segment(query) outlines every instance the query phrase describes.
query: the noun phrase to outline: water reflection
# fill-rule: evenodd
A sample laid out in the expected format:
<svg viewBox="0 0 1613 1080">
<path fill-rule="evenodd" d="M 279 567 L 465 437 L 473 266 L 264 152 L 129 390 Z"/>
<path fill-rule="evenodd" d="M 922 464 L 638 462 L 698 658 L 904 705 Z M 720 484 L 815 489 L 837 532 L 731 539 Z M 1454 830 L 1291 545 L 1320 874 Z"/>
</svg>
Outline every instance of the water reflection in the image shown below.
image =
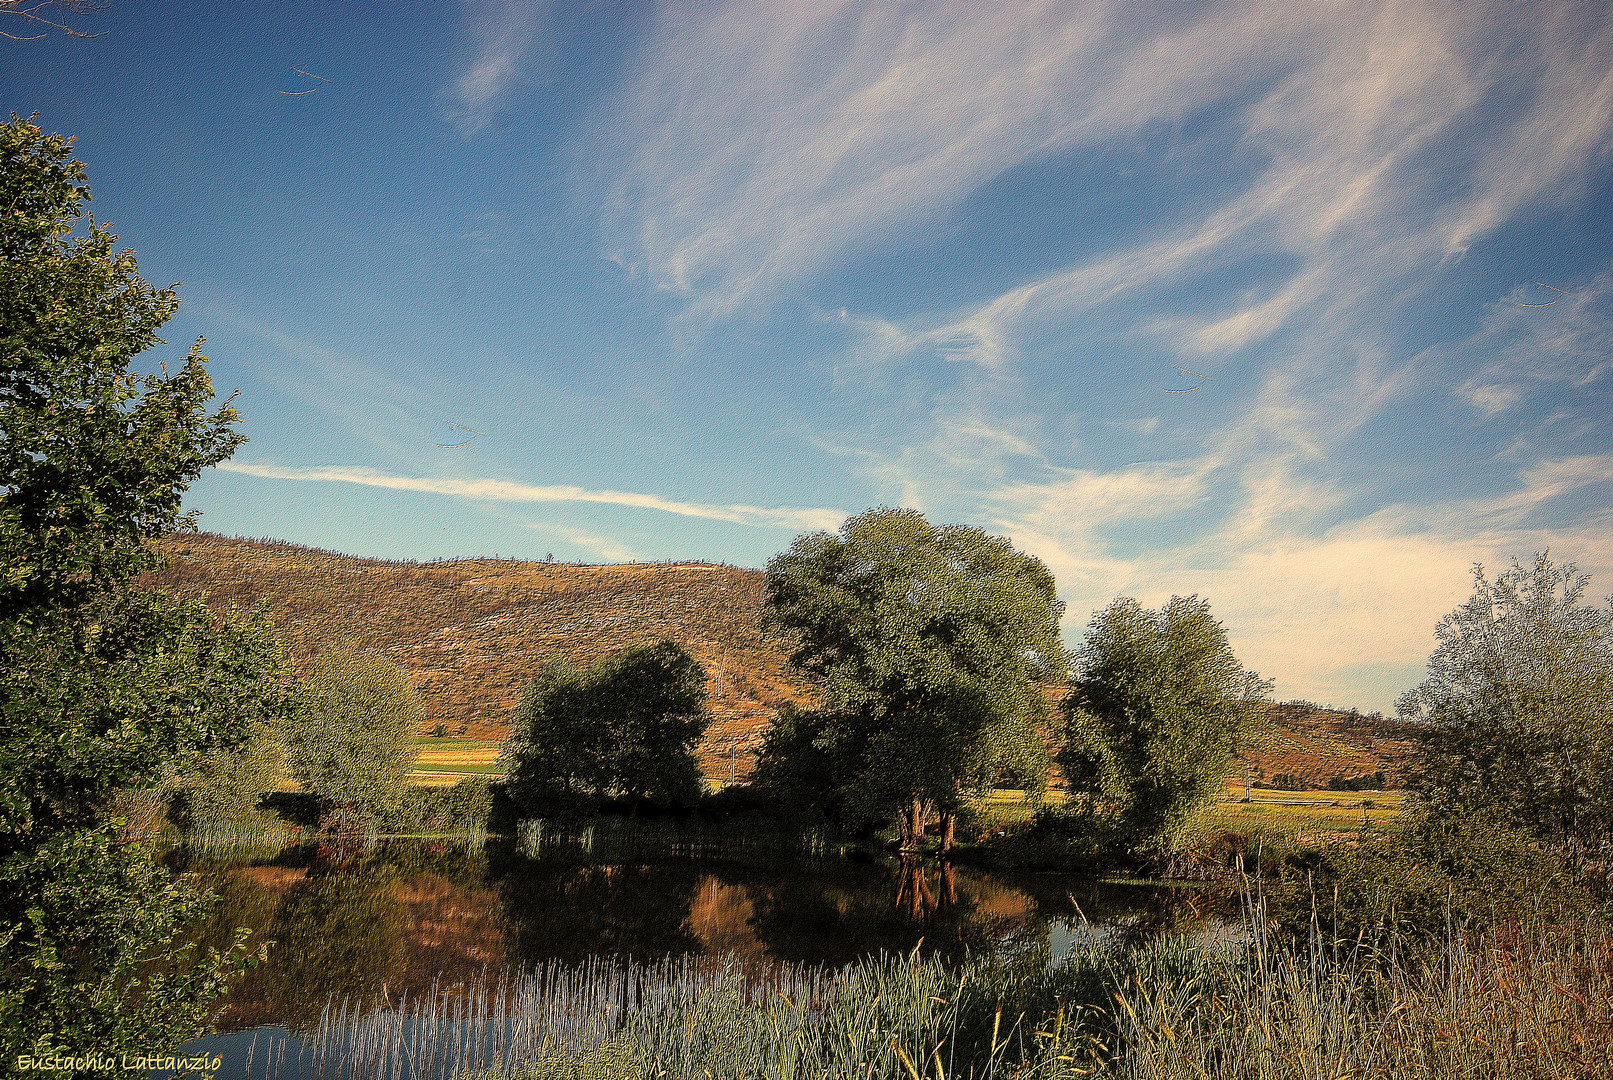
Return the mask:
<svg viewBox="0 0 1613 1080">
<path fill-rule="evenodd" d="M 195 933 L 206 944 L 225 945 L 236 925 L 252 927 L 255 940 L 273 939 L 269 958 L 230 993 L 220 1025 L 225 1031 L 278 1023 L 297 1030 L 313 1024 L 331 996 L 372 1003 L 478 983 L 487 972 L 554 959 L 577 962 L 601 953 L 645 959 L 673 954 L 733 954 L 757 963 L 795 962 L 842 965 L 877 952 L 934 951 L 949 959 L 991 950 L 1042 963 L 1066 947 L 1081 925 L 1130 941 L 1196 927 L 1216 914 L 1215 900 L 1180 888 L 1118 885 L 1054 874 L 1012 875 L 919 860 L 748 862 L 677 859 L 592 864 L 532 858 L 503 841 L 471 849 L 445 842 L 395 841 L 362 850 L 300 846 L 277 851 L 171 852 L 174 867 L 202 872 L 222 900 Z"/>
</svg>

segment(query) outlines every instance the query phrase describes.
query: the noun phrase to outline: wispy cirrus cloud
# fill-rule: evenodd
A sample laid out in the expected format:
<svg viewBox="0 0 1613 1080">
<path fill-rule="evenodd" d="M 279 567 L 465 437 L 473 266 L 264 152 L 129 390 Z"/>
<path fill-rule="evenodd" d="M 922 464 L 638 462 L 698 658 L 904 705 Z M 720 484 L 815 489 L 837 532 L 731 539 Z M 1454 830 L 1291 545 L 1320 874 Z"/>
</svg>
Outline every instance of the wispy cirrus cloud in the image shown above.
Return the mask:
<svg viewBox="0 0 1613 1080">
<path fill-rule="evenodd" d="M 465 5 L 474 51 L 444 93 L 450 114 L 461 131 L 468 134 L 482 128 L 490 121 L 497 103 L 515 83 L 527 74 L 526 65 L 543 20 L 546 5 L 536 0 L 471 0 Z"/>
<path fill-rule="evenodd" d="M 1178 117 L 1250 85 L 1251 73 L 1300 57 L 1321 20 L 1292 5 L 1266 4 L 1233 21 L 1217 8 L 1158 32 L 1131 4 L 1027 4 L 1005 9 L 962 3 L 868 5 L 847 2 L 791 5 L 714 4 L 667 9 L 634 86 L 610 120 L 632 135 L 607 218 L 613 250 L 657 285 L 685 296 L 701 311 L 718 314 L 815 274 L 852 246 L 946 215 L 976 188 L 1016 164 L 1121 132 L 1159 116 Z"/>
<path fill-rule="evenodd" d="M 525 527 L 544 534 L 553 536 L 609 560 L 617 562 L 628 562 L 637 560 L 638 556 L 632 548 L 611 537 L 586 530 L 555 523 L 527 523 Z"/>
<path fill-rule="evenodd" d="M 683 516 L 751 526 L 788 529 L 834 529 L 848 516 L 844 512 L 830 509 L 788 507 L 768 508 L 739 505 L 713 505 L 672 500 L 653 495 L 607 490 L 592 490 L 570 485 L 533 485 L 487 478 L 464 479 L 402 476 L 356 466 L 291 467 L 225 461 L 217 467 L 223 471 L 262 478 L 309 482 L 333 482 L 505 503 L 595 503 L 658 511 Z"/>
</svg>

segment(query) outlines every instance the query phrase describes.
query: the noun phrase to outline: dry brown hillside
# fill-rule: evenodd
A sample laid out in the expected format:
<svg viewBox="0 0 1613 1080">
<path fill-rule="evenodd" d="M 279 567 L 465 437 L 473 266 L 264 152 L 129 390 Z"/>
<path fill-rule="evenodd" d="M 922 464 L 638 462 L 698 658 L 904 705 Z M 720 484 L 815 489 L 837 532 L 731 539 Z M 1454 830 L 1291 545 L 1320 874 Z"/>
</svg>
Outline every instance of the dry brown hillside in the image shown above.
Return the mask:
<svg viewBox="0 0 1613 1080">
<path fill-rule="evenodd" d="M 428 704 L 424 734 L 444 724 L 451 734 L 498 739 L 505 738 L 521 688 L 543 662 L 561 653 L 582 664 L 629 645 L 669 636 L 687 647 L 707 669 L 715 719 L 699 752 L 708 775 L 726 780 L 732 747 L 740 776 L 779 704 L 810 700 L 810 688 L 787 670 L 784 651 L 759 632 L 765 578 L 760 571 L 706 563 L 583 565 L 480 558 L 419 563 L 360 558 L 290 544 L 195 533 L 170 536 L 159 545 L 172 559 L 152 583 L 181 595 L 204 596 L 214 608 L 250 607 L 265 599 L 299 666 L 338 642 L 379 651 L 405 665 Z M 1322 785 L 1334 776 L 1356 777 L 1383 769 L 1394 783 L 1408 749 L 1389 722 L 1300 703 L 1272 705 L 1247 755 L 1254 781 L 1268 781 L 1285 772 Z"/>
<path fill-rule="evenodd" d="M 205 598 L 215 610 L 267 601 L 270 615 L 283 630 L 298 668 L 337 642 L 384 653 L 406 666 L 427 702 L 426 733 L 443 723 L 451 733 L 481 738 L 504 738 L 521 689 L 542 663 L 561 653 L 582 664 L 629 645 L 669 636 L 687 647 L 709 672 L 714 719 L 700 752 L 710 774 L 726 773 L 730 746 L 737 741 L 740 768 L 779 705 L 808 699 L 808 686 L 787 672 L 784 652 L 761 636 L 758 618 L 765 591 L 760 571 L 704 563 L 584 565 L 485 559 L 415 562 L 360 558 L 288 544 L 195 533 L 165 537 L 159 547 L 172 558 L 153 583 L 177 594 Z"/>
<path fill-rule="evenodd" d="M 1253 782 L 1271 782 L 1284 775 L 1299 780 L 1298 787 L 1323 788 L 1336 776 L 1346 779 L 1368 777 L 1382 770 L 1390 788 L 1402 787 L 1414 750 L 1402 723 L 1376 715 L 1322 708 L 1306 701 L 1290 701 L 1268 706 L 1243 755 Z"/>
</svg>

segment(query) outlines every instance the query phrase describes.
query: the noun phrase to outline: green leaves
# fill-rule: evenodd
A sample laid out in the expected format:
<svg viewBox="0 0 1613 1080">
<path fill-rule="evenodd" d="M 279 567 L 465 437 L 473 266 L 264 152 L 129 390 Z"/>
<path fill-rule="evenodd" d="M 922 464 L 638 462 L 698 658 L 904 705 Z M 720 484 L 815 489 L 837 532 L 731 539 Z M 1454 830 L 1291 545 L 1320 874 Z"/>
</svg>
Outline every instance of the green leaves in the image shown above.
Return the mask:
<svg viewBox="0 0 1613 1080">
<path fill-rule="evenodd" d="M 323 654 L 305 685 L 294 716 L 285 728 L 285 751 L 290 775 L 318 799 L 325 814 L 347 819 L 373 820 L 396 809 L 403 797 L 418 754 L 413 738 L 426 717 L 425 708 L 404 667 L 378 655 L 341 647 Z"/>
<path fill-rule="evenodd" d="M 1131 598 L 1119 598 L 1094 616 L 1079 656 L 1080 672 L 1063 706 L 1060 763 L 1073 792 L 1084 793 L 1115 810 L 1133 833 L 1140 849 L 1164 847 L 1196 806 L 1219 791 L 1246 724 L 1249 705 L 1265 697 L 1271 684 L 1246 671 L 1235 657 L 1222 626 L 1210 616 L 1208 601 L 1174 596 L 1164 608 L 1150 611 Z"/>
<path fill-rule="evenodd" d="M 68 142 L 15 117 L 0 127 L 0 253 L 0 475 L 0 619 L 44 603 L 79 603 L 153 564 L 140 543 L 181 524 L 180 499 L 201 470 L 226 458 L 245 439 L 233 430 L 237 417 L 227 402 L 211 414 L 205 410 L 214 392 L 200 350 L 194 346 L 181 367 L 142 376 L 128 369 L 137 355 L 162 340 L 156 334 L 179 304 L 173 289 L 156 289 L 140 277 L 133 253 L 115 251 L 116 237 L 91 221 L 80 231 L 82 204 L 88 200 L 81 164 L 71 159 Z"/>
<path fill-rule="evenodd" d="M 252 728 L 273 723 L 289 705 L 283 656 L 263 615 L 217 617 L 204 606 L 141 591 L 135 576 L 157 564 L 144 541 L 191 523 L 179 507 L 191 481 L 241 443 L 228 402 L 209 413 L 213 388 L 198 348 L 178 368 L 143 375 L 130 368 L 178 306 L 177 296 L 140 278 L 133 252 L 115 250 L 117 238 L 83 213 L 89 196 L 82 164 L 72 158 L 70 142 L 16 116 L 0 126 L 0 1033 L 8 1054 L 15 1045 L 146 1049 L 196 1036 L 240 955 L 184 956 L 172 943 L 203 897 L 153 862 L 148 852 L 111 841 L 107 809 L 118 789 L 153 787 L 176 768 L 241 742 Z"/>
<path fill-rule="evenodd" d="M 933 526 L 916 510 L 877 508 L 847 520 L 837 534 L 806 534 L 768 564 L 766 627 L 792 639 L 791 664 L 820 683 L 825 698 L 813 745 L 839 759 L 841 804 L 853 818 L 868 820 L 893 813 L 914 800 L 933 801 L 950 810 L 966 789 L 989 786 L 999 768 L 1012 767 L 1035 787 L 1047 771 L 1036 722 L 1045 710 L 1039 686 L 1063 677 L 1066 661 L 1057 624 L 1065 606 L 1057 599 L 1052 576 L 1038 560 L 1015 550 L 1007 540 L 968 526 Z M 786 776 L 791 770 L 776 760 L 792 744 L 782 739 L 770 743 L 762 764 L 764 775 Z"/>
<path fill-rule="evenodd" d="M 1557 566 L 1542 552 L 1529 568 L 1516 562 L 1492 582 L 1475 566 L 1473 596 L 1441 620 L 1435 630 L 1439 645 L 1429 659 L 1427 678 L 1398 701 L 1400 716 L 1420 721 L 1426 760 L 1412 787 L 1436 811 L 1492 811 L 1542 839 L 1579 848 L 1600 845 L 1613 821 L 1613 611 L 1581 605 L 1589 580 L 1571 564 Z"/>
<path fill-rule="evenodd" d="M 680 644 L 670 640 L 627 648 L 582 671 L 562 658 L 549 662 L 524 690 L 504 757 L 510 795 L 528 814 L 585 813 L 609 798 L 687 804 L 700 795 L 700 773 L 692 751 L 709 724 L 703 667 Z"/>
</svg>

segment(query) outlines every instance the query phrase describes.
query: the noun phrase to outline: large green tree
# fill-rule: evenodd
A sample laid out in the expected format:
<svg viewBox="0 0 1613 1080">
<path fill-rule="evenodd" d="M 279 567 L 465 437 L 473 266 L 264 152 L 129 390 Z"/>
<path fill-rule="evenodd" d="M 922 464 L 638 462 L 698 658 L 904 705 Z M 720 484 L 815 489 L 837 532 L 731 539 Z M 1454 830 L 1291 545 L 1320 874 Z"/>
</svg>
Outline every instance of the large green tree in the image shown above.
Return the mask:
<svg viewBox="0 0 1613 1080">
<path fill-rule="evenodd" d="M 1077 676 L 1063 703 L 1059 760 L 1071 791 L 1115 812 L 1132 847 L 1143 854 L 1167 849 L 1195 807 L 1219 793 L 1250 716 L 1253 703 L 1262 700 L 1272 685 L 1242 667 L 1205 599 L 1174 596 L 1162 609 L 1150 610 L 1131 598 L 1119 598 L 1094 616 L 1078 654 Z"/>
<path fill-rule="evenodd" d="M 333 830 L 370 827 L 400 810 L 418 754 L 414 736 L 427 717 L 425 708 L 404 667 L 381 655 L 340 646 L 321 655 L 304 686 L 296 713 L 283 729 L 288 774 L 318 800 L 323 827 Z"/>
<path fill-rule="evenodd" d="M 509 776 L 507 791 L 522 811 L 534 814 L 574 813 L 596 808 L 606 799 L 620 798 L 635 806 L 642 801 L 665 805 L 693 803 L 701 792 L 700 770 L 692 751 L 710 723 L 704 667 L 681 645 L 668 639 L 652 644 L 631 646 L 582 670 L 563 658 L 550 661 L 524 690 L 503 756 Z"/>
<path fill-rule="evenodd" d="M 1602 847 L 1613 824 L 1613 610 L 1581 604 L 1590 580 L 1572 564 L 1556 565 L 1542 552 L 1529 567 L 1516 562 L 1492 581 L 1475 565 L 1473 596 L 1441 620 L 1434 631 L 1439 644 L 1428 660 L 1427 678 L 1397 702 L 1400 716 L 1416 721 L 1425 752 L 1423 764 L 1411 787 L 1436 813 L 1493 814 L 1549 843 L 1563 845 L 1575 862 L 1587 848 Z"/>
<path fill-rule="evenodd" d="M 989 788 L 1004 770 L 1030 789 L 1045 787 L 1047 760 L 1040 729 L 1046 709 L 1042 686 L 1063 677 L 1067 661 L 1057 626 L 1065 605 L 1057 599 L 1052 575 L 1040 561 L 1015 549 L 1008 540 L 965 525 L 932 526 L 917 510 L 876 508 L 847 520 L 837 533 L 808 533 L 768 563 L 766 625 L 792 641 L 791 662 L 823 690 L 821 708 L 785 715 L 761 758 L 762 777 L 822 775 L 833 783 L 836 809 L 852 824 L 896 817 L 906 846 L 914 846 L 933 810 L 943 815 L 943 848 L 949 845 L 954 814 L 968 794 Z"/>
<path fill-rule="evenodd" d="M 196 957 L 179 946 L 181 930 L 207 899 L 191 879 L 172 879 L 141 845 L 123 842 L 107 808 L 121 788 L 151 788 L 207 751 L 240 743 L 255 725 L 275 722 L 288 706 L 282 651 L 262 618 L 217 617 L 204 606 L 140 589 L 138 576 L 159 562 L 146 541 L 191 523 L 179 506 L 190 482 L 242 442 L 229 403 L 210 412 L 213 387 L 196 348 L 180 367 L 140 374 L 131 367 L 178 305 L 174 290 L 154 288 L 139 276 L 133 252 L 116 250 L 116 237 L 85 214 L 90 192 L 68 141 L 16 116 L 0 126 L 0 1068 L 13 1069 L 18 1053 L 144 1050 L 197 1035 L 242 950 Z"/>
</svg>

